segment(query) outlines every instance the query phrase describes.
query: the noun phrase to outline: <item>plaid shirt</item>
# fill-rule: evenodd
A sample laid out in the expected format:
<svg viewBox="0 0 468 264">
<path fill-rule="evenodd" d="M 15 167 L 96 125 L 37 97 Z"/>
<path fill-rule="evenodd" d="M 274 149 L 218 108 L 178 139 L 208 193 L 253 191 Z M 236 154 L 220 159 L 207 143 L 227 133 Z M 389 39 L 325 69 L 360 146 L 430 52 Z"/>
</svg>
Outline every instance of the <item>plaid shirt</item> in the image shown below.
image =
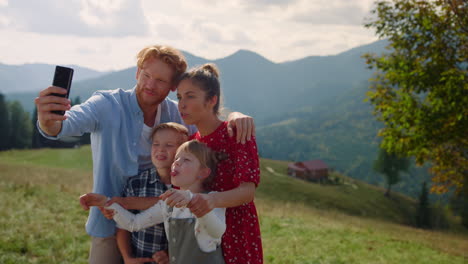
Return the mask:
<svg viewBox="0 0 468 264">
<path fill-rule="evenodd" d="M 168 245 L 163 223 L 162 223 L 137 232 L 132 232 L 131 238 L 132 249 L 135 257 L 141 258 L 142 257 L 147 257 L 151 258 L 155 252 L 168 249 Z M 165 192 L 167 189 L 166 185 L 162 182 L 154 167 L 149 169 L 144 170 L 137 175 L 129 178 L 124 189 L 122 197 L 145 197 L 158 196 Z M 138 213 L 138 210 L 133 210 L 132 213 Z"/>
</svg>

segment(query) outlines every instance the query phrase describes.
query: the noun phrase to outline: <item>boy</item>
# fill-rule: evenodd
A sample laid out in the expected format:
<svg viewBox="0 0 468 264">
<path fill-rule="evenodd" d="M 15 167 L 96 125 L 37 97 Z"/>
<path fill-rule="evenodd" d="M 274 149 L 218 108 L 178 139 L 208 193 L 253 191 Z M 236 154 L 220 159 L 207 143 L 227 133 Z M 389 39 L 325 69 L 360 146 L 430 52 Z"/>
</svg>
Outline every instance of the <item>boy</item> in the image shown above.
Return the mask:
<svg viewBox="0 0 468 264">
<path fill-rule="evenodd" d="M 151 161 L 155 167 L 142 171 L 137 175 L 129 178 L 123 191 L 122 197 L 115 197 L 109 202 L 116 202 L 125 208 L 134 208 L 131 203 L 140 203 L 140 207 L 150 207 L 158 201 L 157 197 L 165 192 L 171 184 L 170 177 L 171 164 L 173 163 L 177 148 L 183 143 L 188 140 L 189 135 L 186 126 L 171 122 L 161 124 L 155 127 L 151 135 L 152 140 L 151 157 Z M 151 262 L 153 254 L 155 254 L 155 260 L 168 258 L 166 253 L 161 251 L 167 250 L 167 241 L 163 224 L 160 224 L 140 231 L 131 233 L 122 229 L 117 229 L 116 238 L 118 247 L 121 253 L 125 263 L 132 263 L 135 261 L 144 261 Z M 89 204 L 93 198 L 91 194 L 80 196 L 80 203 Z M 148 197 L 146 200 L 139 197 Z"/>
</svg>

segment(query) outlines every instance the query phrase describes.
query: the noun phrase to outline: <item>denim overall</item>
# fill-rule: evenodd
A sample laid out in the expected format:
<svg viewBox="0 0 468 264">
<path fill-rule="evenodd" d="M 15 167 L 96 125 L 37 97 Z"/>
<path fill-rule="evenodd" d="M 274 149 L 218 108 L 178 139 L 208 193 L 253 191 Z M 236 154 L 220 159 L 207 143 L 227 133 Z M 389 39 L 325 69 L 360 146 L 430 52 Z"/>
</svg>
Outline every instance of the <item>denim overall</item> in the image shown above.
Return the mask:
<svg viewBox="0 0 468 264">
<path fill-rule="evenodd" d="M 170 264 L 205 264 L 203 263 L 211 264 L 225 264 L 221 248 L 219 245 L 216 250 L 212 252 L 203 252 L 198 245 L 195 235 L 194 227 L 195 225 L 195 218 L 186 218 L 182 219 L 174 218 L 169 218 L 168 222 L 169 224 L 169 235 L 168 237 Z M 172 213 L 172 207 L 170 207 L 168 211 Z"/>
</svg>

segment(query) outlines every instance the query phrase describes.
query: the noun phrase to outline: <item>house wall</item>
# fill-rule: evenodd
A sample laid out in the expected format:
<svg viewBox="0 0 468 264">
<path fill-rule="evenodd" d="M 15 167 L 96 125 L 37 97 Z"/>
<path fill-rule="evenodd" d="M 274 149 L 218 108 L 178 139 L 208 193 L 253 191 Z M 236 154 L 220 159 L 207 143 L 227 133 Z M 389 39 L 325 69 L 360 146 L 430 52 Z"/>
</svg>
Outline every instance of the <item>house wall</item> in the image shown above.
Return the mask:
<svg viewBox="0 0 468 264">
<path fill-rule="evenodd" d="M 293 169 L 289 168 L 288 169 L 288 175 L 305 180 L 319 181 L 318 180 L 329 178 L 328 177 L 328 169 L 315 170 L 309 171 L 297 171 Z"/>
<path fill-rule="evenodd" d="M 314 181 L 316 180 L 325 179 L 328 177 L 328 170 L 326 169 L 323 169 L 319 170 L 315 170 L 309 171 L 308 175 L 307 173 L 307 178 Z"/>
</svg>

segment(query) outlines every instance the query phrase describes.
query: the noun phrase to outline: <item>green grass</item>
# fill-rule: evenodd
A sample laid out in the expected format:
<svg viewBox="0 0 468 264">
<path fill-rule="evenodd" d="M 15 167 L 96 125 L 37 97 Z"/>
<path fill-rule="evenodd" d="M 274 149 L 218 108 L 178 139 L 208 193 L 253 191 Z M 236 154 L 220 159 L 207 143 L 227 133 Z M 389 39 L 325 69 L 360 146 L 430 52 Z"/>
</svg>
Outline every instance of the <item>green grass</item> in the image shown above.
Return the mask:
<svg viewBox="0 0 468 264">
<path fill-rule="evenodd" d="M 88 249 L 88 237 L 83 234 L 83 228 L 86 221 L 86 213 L 76 206 L 77 197 L 52 186 L 48 187 L 31 184 L 21 184 L 0 182 L 0 197 L 2 201 L 0 217 L 0 228 L 2 232 L 0 239 L 0 263 L 86 263 L 86 257 Z"/>
<path fill-rule="evenodd" d="M 450 230 L 428 231 L 408 226 L 416 204 L 413 200 L 397 195 L 392 199 L 385 198 L 381 189 L 341 176 L 348 183 L 343 185 L 319 185 L 290 178 L 285 175 L 286 162 L 261 159 L 262 179 L 256 197 L 257 208 L 259 212 L 264 250 L 265 263 L 357 263 L 468 263 L 468 235 L 455 220 L 451 219 Z M 0 263 L 86 263 L 89 245 L 89 238 L 84 229 L 87 213 L 81 209 L 78 203 L 79 194 L 90 191 L 92 182 L 91 162 L 89 146 L 80 149 L 11 151 L 0 153 Z"/>
<path fill-rule="evenodd" d="M 0 152 L 0 159 L 2 163 L 20 165 L 31 165 L 43 167 L 62 168 L 73 168 L 87 171 L 92 170 L 92 162 L 90 152 L 90 146 L 74 149 L 43 149 L 35 151 L 30 151 L 12 150 Z"/>
</svg>

